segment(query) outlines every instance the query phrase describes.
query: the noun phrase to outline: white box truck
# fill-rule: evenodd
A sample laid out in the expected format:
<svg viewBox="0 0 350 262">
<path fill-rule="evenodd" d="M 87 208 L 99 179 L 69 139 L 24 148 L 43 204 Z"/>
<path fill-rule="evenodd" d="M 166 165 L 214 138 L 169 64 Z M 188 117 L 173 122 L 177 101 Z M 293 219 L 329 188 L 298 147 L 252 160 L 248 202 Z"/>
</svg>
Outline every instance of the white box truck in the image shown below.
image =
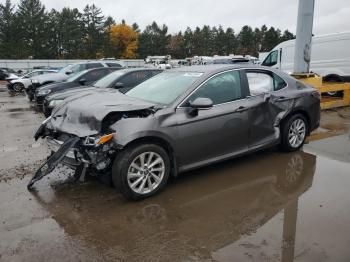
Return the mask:
<svg viewBox="0 0 350 262">
<path fill-rule="evenodd" d="M 310 71 L 322 76 L 325 81 L 330 81 L 339 82 L 350 81 L 350 32 L 344 32 L 346 33 L 341 33 L 319 36 L 314 36 L 312 39 L 311 52 Z M 294 65 L 294 56 L 295 40 L 290 40 L 281 43 L 274 48 L 263 61 L 262 65 L 279 69 L 288 73 L 292 73 Z"/>
</svg>

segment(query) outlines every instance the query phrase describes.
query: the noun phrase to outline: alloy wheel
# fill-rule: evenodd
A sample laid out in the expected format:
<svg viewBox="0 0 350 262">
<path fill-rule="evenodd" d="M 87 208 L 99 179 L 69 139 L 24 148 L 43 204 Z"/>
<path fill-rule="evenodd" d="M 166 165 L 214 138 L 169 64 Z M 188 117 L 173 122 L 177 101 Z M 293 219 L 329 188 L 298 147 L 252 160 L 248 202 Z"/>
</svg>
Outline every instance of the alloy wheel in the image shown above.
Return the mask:
<svg viewBox="0 0 350 262">
<path fill-rule="evenodd" d="M 147 194 L 158 188 L 162 181 L 165 173 L 165 164 L 164 160 L 158 153 L 152 152 L 143 152 L 134 158 L 130 165 L 128 169 L 127 178 L 128 184 L 131 190 L 139 194 Z"/>
<path fill-rule="evenodd" d="M 306 125 L 304 121 L 300 118 L 298 118 L 294 120 L 290 126 L 288 133 L 288 139 L 290 146 L 294 148 L 299 148 L 297 147 L 301 146 L 304 141 L 306 134 Z"/>
</svg>

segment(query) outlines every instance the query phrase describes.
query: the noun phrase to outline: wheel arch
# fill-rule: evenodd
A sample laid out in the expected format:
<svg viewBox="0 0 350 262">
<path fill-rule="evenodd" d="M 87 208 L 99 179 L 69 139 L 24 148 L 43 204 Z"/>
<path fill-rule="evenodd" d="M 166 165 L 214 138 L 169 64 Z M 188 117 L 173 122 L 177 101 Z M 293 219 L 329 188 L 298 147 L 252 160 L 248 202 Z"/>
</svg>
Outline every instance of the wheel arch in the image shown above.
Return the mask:
<svg viewBox="0 0 350 262">
<path fill-rule="evenodd" d="M 290 118 L 292 116 L 297 114 L 301 114 L 302 115 L 306 118 L 307 122 L 307 127 L 308 125 L 307 131 L 307 135 L 311 134 L 310 133 L 310 130 L 311 120 L 310 116 L 308 112 L 302 108 L 296 108 L 296 109 L 290 112 L 284 117 L 280 123 L 280 128 L 282 127 L 286 120 Z"/>
</svg>

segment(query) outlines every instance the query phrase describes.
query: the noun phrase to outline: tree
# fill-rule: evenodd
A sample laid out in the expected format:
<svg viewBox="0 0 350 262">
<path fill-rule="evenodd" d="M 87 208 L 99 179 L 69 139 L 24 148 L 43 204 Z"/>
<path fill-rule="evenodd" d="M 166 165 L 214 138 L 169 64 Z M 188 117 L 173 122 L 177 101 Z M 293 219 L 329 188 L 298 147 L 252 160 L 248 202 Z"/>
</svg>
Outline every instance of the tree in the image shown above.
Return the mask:
<svg viewBox="0 0 350 262">
<path fill-rule="evenodd" d="M 230 28 L 227 28 L 225 33 L 226 49 L 226 53 L 227 55 L 231 54 L 235 54 L 236 52 L 237 46 L 237 42 L 235 34 L 233 29 L 229 27 Z"/>
<path fill-rule="evenodd" d="M 167 55 L 167 47 L 169 43 L 170 39 L 170 35 L 168 35 L 168 27 L 165 25 L 160 26 L 155 22 L 154 22 L 150 25 L 146 26 L 145 30 L 141 33 L 140 38 L 140 42 L 139 51 L 140 57 L 146 58 L 149 55 Z"/>
<path fill-rule="evenodd" d="M 268 51 L 272 50 L 275 46 L 281 42 L 281 32 L 278 28 L 277 30 L 273 27 L 271 27 L 271 28 L 267 30 L 264 36 L 263 47 L 264 47 L 264 51 Z"/>
<path fill-rule="evenodd" d="M 75 58 L 81 58 L 85 56 L 84 43 L 84 37 L 82 15 L 76 8 L 72 9 L 68 8 L 63 8 L 56 16 L 56 22 L 57 46 L 58 52 L 57 57 L 60 58 L 70 59 Z"/>
<path fill-rule="evenodd" d="M 295 35 L 289 31 L 287 30 L 285 30 L 280 40 L 281 42 L 293 39 L 295 39 Z"/>
<path fill-rule="evenodd" d="M 105 21 L 104 24 L 104 29 L 103 33 L 104 37 L 103 55 L 105 57 L 112 57 L 113 55 L 112 45 L 110 35 L 112 26 L 113 26 L 116 24 L 114 19 L 110 16 L 108 16 Z"/>
<path fill-rule="evenodd" d="M 19 28 L 19 32 L 20 42 L 17 46 L 20 48 L 20 52 L 19 56 L 22 58 L 43 58 L 42 51 L 45 48 L 47 48 L 46 43 L 45 27 L 45 23 L 47 20 L 47 15 L 44 7 L 39 0 L 21 0 L 18 6 L 17 17 L 17 21 Z"/>
<path fill-rule="evenodd" d="M 194 44 L 193 41 L 193 33 L 191 29 L 192 28 L 187 27 L 186 32 L 185 30 L 183 38 L 184 46 L 184 50 L 183 52 L 185 57 L 189 57 L 193 55 Z"/>
<path fill-rule="evenodd" d="M 113 25 L 111 28 L 110 32 L 110 36 L 112 47 L 113 53 L 115 57 L 127 59 L 128 58 L 136 58 L 137 54 L 136 53 L 138 45 L 138 33 L 134 31 L 131 27 L 125 24 L 121 24 L 117 25 Z"/>
<path fill-rule="evenodd" d="M 168 46 L 167 45 L 168 54 L 170 54 L 172 58 L 182 58 L 184 57 L 183 53 L 184 47 L 184 40 L 181 31 L 179 33 L 170 37 L 170 40 Z"/>
<path fill-rule="evenodd" d="M 243 55 L 254 54 L 255 50 L 254 45 L 254 33 L 251 27 L 246 25 L 247 26 L 243 26 L 240 32 L 237 37 L 239 45 L 238 46 L 238 54 Z"/>
<path fill-rule="evenodd" d="M 18 38 L 17 40 L 15 19 L 14 7 L 11 3 L 10 0 L 6 0 L 5 4 L 0 4 L 0 54 L 1 58 L 17 58 L 17 47 L 16 49 Z"/>
<path fill-rule="evenodd" d="M 85 58 L 96 58 L 97 53 L 102 53 L 103 39 L 103 28 L 105 19 L 100 8 L 96 7 L 94 4 L 91 6 L 87 5 L 83 11 L 82 20 L 84 27 L 84 42 Z"/>
</svg>

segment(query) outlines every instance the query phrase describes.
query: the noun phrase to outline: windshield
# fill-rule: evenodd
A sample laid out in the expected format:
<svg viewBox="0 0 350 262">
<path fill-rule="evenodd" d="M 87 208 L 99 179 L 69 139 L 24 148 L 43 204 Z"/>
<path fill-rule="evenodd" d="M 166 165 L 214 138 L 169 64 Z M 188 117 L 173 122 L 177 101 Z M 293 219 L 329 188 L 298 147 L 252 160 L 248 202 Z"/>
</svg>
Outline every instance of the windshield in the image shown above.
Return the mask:
<svg viewBox="0 0 350 262">
<path fill-rule="evenodd" d="M 169 105 L 173 102 L 189 88 L 203 73 L 183 72 L 163 72 L 140 84 L 126 93 L 126 95 L 159 104 Z"/>
<path fill-rule="evenodd" d="M 116 71 L 111 73 L 97 81 L 93 84 L 94 87 L 105 88 L 110 87 L 116 79 L 125 74 L 125 72 L 121 71 Z"/>
<path fill-rule="evenodd" d="M 87 72 L 89 70 L 86 70 L 75 74 L 71 74 L 67 79 L 66 82 L 72 82 L 76 80 Z"/>
<path fill-rule="evenodd" d="M 71 65 L 72 64 L 68 65 L 60 69 L 58 72 L 63 73 L 65 73 L 68 69 L 69 71 L 72 66 L 73 65 Z"/>
</svg>

